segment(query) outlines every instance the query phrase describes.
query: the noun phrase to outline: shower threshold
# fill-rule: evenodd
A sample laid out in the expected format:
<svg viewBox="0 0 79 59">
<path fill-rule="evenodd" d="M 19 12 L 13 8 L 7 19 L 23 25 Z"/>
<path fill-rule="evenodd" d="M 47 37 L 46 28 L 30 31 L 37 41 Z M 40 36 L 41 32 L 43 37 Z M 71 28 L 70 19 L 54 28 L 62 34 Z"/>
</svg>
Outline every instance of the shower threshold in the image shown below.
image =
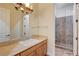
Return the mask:
<svg viewBox="0 0 79 59">
<path fill-rule="evenodd" d="M 63 49 L 70 50 L 72 52 L 73 52 L 73 48 L 70 46 L 59 45 L 61 44 L 58 45 L 57 43 L 55 46 Z"/>
</svg>

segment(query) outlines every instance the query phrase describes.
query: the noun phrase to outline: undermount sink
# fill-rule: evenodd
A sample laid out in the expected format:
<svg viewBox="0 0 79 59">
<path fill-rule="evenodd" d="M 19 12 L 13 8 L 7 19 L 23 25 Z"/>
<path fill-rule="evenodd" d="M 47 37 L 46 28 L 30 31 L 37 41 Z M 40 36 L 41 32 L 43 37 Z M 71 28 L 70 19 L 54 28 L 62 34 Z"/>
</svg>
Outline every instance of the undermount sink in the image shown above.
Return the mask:
<svg viewBox="0 0 79 59">
<path fill-rule="evenodd" d="M 27 39 L 29 40 L 20 41 L 20 44 L 24 46 L 28 46 L 36 44 L 40 42 L 39 40 L 33 39 Z"/>
</svg>

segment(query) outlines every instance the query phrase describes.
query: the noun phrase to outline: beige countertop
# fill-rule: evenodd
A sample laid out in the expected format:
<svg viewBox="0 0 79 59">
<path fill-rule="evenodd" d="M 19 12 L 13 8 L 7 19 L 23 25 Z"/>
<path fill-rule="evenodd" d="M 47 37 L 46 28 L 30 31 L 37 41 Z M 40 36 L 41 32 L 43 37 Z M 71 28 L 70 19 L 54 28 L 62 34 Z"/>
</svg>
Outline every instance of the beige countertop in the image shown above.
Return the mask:
<svg viewBox="0 0 79 59">
<path fill-rule="evenodd" d="M 2 46 L 0 46 L 0 56 L 12 56 L 18 53 L 31 47 L 43 41 L 44 40 L 46 40 L 46 37 L 42 36 L 35 35 L 31 37 L 33 38 L 31 39 L 24 40 L 22 41 L 18 41 L 14 43 L 8 45 Z"/>
</svg>

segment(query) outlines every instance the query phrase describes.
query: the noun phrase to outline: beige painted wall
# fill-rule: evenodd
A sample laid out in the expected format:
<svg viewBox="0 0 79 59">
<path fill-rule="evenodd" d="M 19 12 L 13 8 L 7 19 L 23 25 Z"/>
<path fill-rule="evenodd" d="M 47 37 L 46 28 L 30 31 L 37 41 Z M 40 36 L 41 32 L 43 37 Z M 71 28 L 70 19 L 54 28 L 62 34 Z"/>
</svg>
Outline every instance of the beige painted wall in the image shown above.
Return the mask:
<svg viewBox="0 0 79 59">
<path fill-rule="evenodd" d="M 22 25 L 23 21 L 23 13 L 21 11 L 17 11 L 14 7 L 14 5 L 10 3 L 0 3 L 0 8 L 4 8 L 10 10 L 10 28 L 11 34 L 15 35 L 20 37 L 22 33 L 23 29 L 23 23 Z M 17 26 L 17 27 L 16 28 L 16 26 Z"/>
<path fill-rule="evenodd" d="M 34 10 L 32 14 L 31 13 L 29 18 L 30 20 L 29 19 L 30 25 L 29 23 L 30 27 L 30 33 L 33 35 L 38 35 L 39 29 L 38 28 L 39 22 L 38 17 L 39 19 L 38 9 L 38 7 L 39 9 L 38 4 L 32 4 L 33 8 L 33 10 Z"/>
<path fill-rule="evenodd" d="M 52 4 L 43 3 L 39 4 L 33 4 L 33 7 L 34 11 L 30 16 L 30 28 L 31 26 L 30 30 L 33 36 L 35 34 L 39 35 L 43 35 L 48 37 L 48 55 L 54 55 L 55 50 L 54 49 L 55 33 L 55 24 L 54 20 L 55 22 L 54 15 L 54 5 Z"/>
</svg>

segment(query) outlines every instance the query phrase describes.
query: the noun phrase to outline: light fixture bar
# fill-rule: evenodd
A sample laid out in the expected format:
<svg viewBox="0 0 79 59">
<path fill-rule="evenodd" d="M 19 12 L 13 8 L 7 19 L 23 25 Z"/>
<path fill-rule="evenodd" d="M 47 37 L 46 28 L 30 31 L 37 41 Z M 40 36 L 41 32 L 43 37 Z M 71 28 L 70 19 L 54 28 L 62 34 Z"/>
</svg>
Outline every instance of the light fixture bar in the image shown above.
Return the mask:
<svg viewBox="0 0 79 59">
<path fill-rule="evenodd" d="M 21 10 L 21 11 L 26 13 L 27 14 L 32 13 L 33 12 L 32 5 L 31 7 L 29 3 L 17 3 L 16 2 L 15 7 L 17 10 Z"/>
</svg>

